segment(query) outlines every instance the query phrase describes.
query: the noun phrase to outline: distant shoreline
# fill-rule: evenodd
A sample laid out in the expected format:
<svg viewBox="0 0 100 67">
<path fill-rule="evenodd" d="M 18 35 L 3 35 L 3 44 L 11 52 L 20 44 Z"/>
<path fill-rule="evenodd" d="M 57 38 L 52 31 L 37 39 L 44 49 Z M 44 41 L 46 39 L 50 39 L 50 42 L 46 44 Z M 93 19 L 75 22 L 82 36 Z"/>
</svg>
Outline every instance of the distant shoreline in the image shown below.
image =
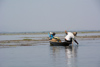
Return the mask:
<svg viewBox="0 0 100 67">
<path fill-rule="evenodd" d="M 1 32 L 0 35 L 29 35 L 42 34 L 48 34 L 49 32 L 50 31 L 46 32 Z M 76 31 L 74 32 L 81 33 L 100 33 L 100 31 Z M 55 31 L 56 34 L 61 34 L 66 32 L 62 31 L 64 32 L 61 31 Z M 73 32 L 75 31 L 70 31 Z"/>
</svg>

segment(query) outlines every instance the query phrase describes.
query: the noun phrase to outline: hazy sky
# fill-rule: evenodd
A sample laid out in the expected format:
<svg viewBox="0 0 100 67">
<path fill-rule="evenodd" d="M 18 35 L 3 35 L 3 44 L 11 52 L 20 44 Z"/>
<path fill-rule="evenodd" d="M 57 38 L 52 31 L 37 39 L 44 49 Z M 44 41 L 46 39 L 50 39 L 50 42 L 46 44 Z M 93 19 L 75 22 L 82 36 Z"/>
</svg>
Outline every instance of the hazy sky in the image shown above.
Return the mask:
<svg viewBox="0 0 100 67">
<path fill-rule="evenodd" d="M 74 30 L 100 30 L 100 1 L 98 0 L 0 0 L 0 32 L 26 32 L 43 31 L 60 31 L 69 30 L 67 31 Z"/>
</svg>

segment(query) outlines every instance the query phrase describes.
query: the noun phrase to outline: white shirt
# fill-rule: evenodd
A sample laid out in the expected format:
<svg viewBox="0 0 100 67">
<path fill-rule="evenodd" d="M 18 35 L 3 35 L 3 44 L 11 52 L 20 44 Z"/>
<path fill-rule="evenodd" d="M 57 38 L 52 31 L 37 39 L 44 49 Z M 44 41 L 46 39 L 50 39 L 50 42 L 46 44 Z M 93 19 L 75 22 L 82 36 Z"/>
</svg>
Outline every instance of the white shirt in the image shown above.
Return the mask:
<svg viewBox="0 0 100 67">
<path fill-rule="evenodd" d="M 66 33 L 68 33 L 65 37 L 66 40 L 70 41 L 71 39 L 71 38 L 75 40 L 75 35 L 74 37 L 73 33 L 69 32 Z"/>
</svg>

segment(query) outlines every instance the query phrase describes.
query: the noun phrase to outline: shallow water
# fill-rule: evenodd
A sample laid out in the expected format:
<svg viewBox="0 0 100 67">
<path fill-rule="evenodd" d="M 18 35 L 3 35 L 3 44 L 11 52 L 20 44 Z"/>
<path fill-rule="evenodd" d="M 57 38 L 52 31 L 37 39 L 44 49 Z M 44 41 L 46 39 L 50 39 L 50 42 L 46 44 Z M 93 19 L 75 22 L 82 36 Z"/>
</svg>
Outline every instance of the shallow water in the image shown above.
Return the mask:
<svg viewBox="0 0 100 67">
<path fill-rule="evenodd" d="M 40 39 L 44 39 L 48 37 L 48 34 L 37 34 L 33 35 L 0 35 L 0 40 L 16 40 L 29 39 L 39 40 Z M 90 36 L 95 35 L 93 36 L 97 35 L 100 35 L 100 33 L 78 33 L 77 36 Z M 56 37 L 62 37 L 60 38 L 64 37 L 63 38 L 67 35 L 65 34 L 56 34 Z"/>
<path fill-rule="evenodd" d="M 79 45 L 78 47 L 74 42 L 74 46 L 65 47 L 63 46 L 50 46 L 49 42 L 40 42 L 35 45 L 37 46 L 0 46 L 0 67 L 100 67 L 100 38 L 95 38 L 97 39 L 78 39 Z M 41 38 L 48 37 L 48 35 L 44 34 L 40 35 L 4 35 L 0 36 L 0 40 L 12 40 L 28 38 L 31 39 L 31 38 L 33 39 L 37 39 Z M 64 34 L 58 34 L 55 36 L 64 36 Z M 15 43 L 8 43 L 11 45 L 15 45 Z M 86 36 L 83 34 L 79 34 L 81 37 L 81 35 L 84 36 L 82 35 Z M 98 35 L 96 34 L 91 34 L 94 35 Z M 91 35 L 90 33 L 89 35 Z"/>
<path fill-rule="evenodd" d="M 71 47 L 55 46 L 49 46 L 49 42 L 44 45 L 30 46 L 16 46 L 10 47 L 0 48 L 0 67 L 100 67 L 100 40 L 79 40 L 79 45 L 78 47 L 75 43 L 73 47 L 69 46 Z"/>
<path fill-rule="evenodd" d="M 48 35 L 44 34 L 39 34 L 41 35 L 36 34 L 38 35 L 0 35 L 0 40 L 16 40 L 29 39 L 33 39 L 37 40 L 43 38 L 44 37 L 48 37 Z"/>
</svg>

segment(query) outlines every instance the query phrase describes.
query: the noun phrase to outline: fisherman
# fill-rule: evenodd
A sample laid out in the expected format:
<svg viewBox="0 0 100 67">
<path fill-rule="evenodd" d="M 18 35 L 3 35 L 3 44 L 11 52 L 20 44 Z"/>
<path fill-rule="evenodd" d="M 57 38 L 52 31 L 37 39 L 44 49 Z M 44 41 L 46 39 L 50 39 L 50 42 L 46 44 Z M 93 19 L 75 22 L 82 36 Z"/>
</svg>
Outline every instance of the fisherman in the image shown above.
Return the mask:
<svg viewBox="0 0 100 67">
<path fill-rule="evenodd" d="M 49 35 L 49 40 L 53 40 L 51 39 L 54 38 L 55 34 L 54 32 L 50 32 Z"/>
<path fill-rule="evenodd" d="M 77 34 L 77 32 L 72 32 L 74 33 L 65 31 L 66 34 L 65 39 L 66 42 L 71 42 L 71 44 L 73 39 L 78 45 L 77 39 L 76 41 L 75 37 Z"/>
</svg>

